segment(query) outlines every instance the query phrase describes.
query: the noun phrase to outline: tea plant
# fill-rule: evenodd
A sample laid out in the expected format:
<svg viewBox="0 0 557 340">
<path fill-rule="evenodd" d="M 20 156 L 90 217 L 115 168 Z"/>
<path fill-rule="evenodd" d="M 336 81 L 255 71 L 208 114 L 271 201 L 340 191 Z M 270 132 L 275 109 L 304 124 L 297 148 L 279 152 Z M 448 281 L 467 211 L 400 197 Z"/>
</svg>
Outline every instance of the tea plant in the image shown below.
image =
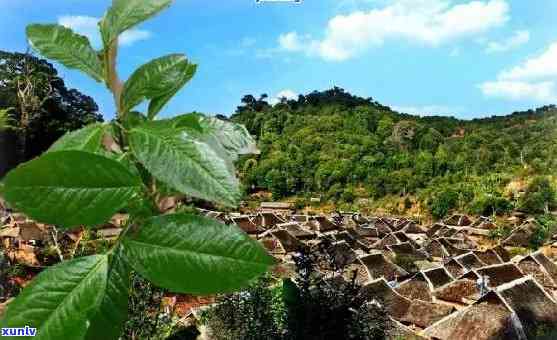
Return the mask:
<svg viewBox="0 0 557 340">
<path fill-rule="evenodd" d="M 236 205 L 241 195 L 233 164 L 239 155 L 256 151 L 254 141 L 244 127 L 198 114 L 183 114 L 170 119 L 154 120 L 165 104 L 195 75 L 196 67 L 181 54 L 171 54 L 151 61 L 137 69 L 126 82 L 121 82 L 116 71 L 116 61 L 119 35 L 170 6 L 172 0 L 115 0 L 99 23 L 103 46 L 101 51 L 94 50 L 87 38 L 59 25 L 33 24 L 27 27 L 27 37 L 32 47 L 39 53 L 68 67 L 80 70 L 107 86 L 113 95 L 117 112 L 116 120 L 108 124 L 94 124 L 64 136 L 42 156 L 20 166 L 4 178 L 3 196 L 13 207 L 40 222 L 57 225 L 61 229 L 71 229 L 80 226 L 91 228 L 105 222 L 116 212 L 123 211 L 130 213 L 130 219 L 115 245 L 106 253 L 77 258 L 54 266 L 43 272 L 9 305 L 0 327 L 36 327 L 39 339 L 118 339 L 127 316 L 130 272 L 135 271 L 158 286 L 179 293 L 208 294 L 234 291 L 242 287 L 267 270 L 273 262 L 260 245 L 238 229 L 191 213 L 161 214 L 157 205 L 165 196 L 179 193 L 231 207 Z M 149 101 L 146 114 L 134 110 L 143 101 Z"/>
</svg>

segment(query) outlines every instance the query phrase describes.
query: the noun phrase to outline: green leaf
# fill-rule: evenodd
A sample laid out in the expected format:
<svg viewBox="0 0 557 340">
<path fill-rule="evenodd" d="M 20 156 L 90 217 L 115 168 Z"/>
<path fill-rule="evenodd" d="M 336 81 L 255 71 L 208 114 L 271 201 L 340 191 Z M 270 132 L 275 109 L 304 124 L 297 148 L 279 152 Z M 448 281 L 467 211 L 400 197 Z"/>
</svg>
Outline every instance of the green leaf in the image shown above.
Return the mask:
<svg viewBox="0 0 557 340">
<path fill-rule="evenodd" d="M 106 131 L 106 125 L 98 123 L 87 126 L 81 129 L 67 133 L 52 145 L 47 152 L 51 152 L 68 150 L 87 151 L 85 152 L 97 153 L 102 149 L 102 139 Z"/>
<path fill-rule="evenodd" d="M 109 266 L 104 295 L 96 313 L 91 320 L 91 325 L 87 332 L 86 339 L 92 340 L 103 339 L 118 339 L 122 332 L 123 326 L 127 318 L 128 312 L 128 303 L 131 269 L 125 257 L 121 251 L 121 247 L 118 247 L 113 254 L 109 256 Z"/>
<path fill-rule="evenodd" d="M 140 125 L 146 122 L 147 118 L 141 113 L 136 111 L 130 111 L 122 118 L 124 118 L 122 124 L 124 128 L 128 130 Z"/>
<path fill-rule="evenodd" d="M 91 46 L 89 40 L 84 36 L 75 33 L 70 29 L 59 25 L 51 24 L 32 24 L 27 27 L 27 37 L 32 47 L 44 56 L 57 61 L 69 68 L 78 69 L 86 73 L 98 81 L 104 81 L 102 64 L 95 51 Z"/>
<path fill-rule="evenodd" d="M 229 161 L 221 156 L 210 144 L 199 139 L 199 132 L 192 128 L 186 127 L 188 120 L 184 118 L 178 119 L 157 121 L 147 123 L 130 131 L 129 138 L 130 146 L 135 156 L 154 177 L 183 193 L 195 197 L 223 204 L 229 206 L 235 206 L 241 197 L 239 183 L 230 167 Z"/>
<path fill-rule="evenodd" d="M 93 255 L 61 263 L 46 270 L 37 276 L 19 295 L 16 299 L 9 304 L 4 318 L 0 323 L 1 328 L 6 327 L 23 327 L 27 326 L 37 328 L 35 339 L 48 340 L 63 339 L 83 339 L 90 323 L 90 319 L 96 312 L 105 292 L 108 269 L 107 255 Z"/>
<path fill-rule="evenodd" d="M 105 14 L 99 24 L 102 38 L 105 47 L 109 46 L 120 34 L 153 16 L 171 5 L 172 0 L 113 0 L 112 5 Z"/>
<path fill-rule="evenodd" d="M 130 232 L 122 241 L 125 252 L 133 268 L 146 278 L 158 285 L 176 292 L 199 294 L 209 294 L 233 291 L 243 287 L 250 281 L 266 271 L 274 262 L 259 243 L 234 226 L 221 224 L 214 220 L 200 216 L 183 214 L 157 216 L 148 220 L 134 232 Z"/>
<path fill-rule="evenodd" d="M 149 107 L 148 117 L 152 119 L 173 96 L 192 78 L 195 73 L 197 65 L 189 63 L 184 55 L 178 54 L 173 54 L 153 60 L 137 69 L 125 83 L 122 93 L 122 110 L 126 112 L 132 109 L 146 99 L 151 100 Z"/>
<path fill-rule="evenodd" d="M 200 124 L 207 135 L 214 139 L 215 142 L 223 148 L 228 156 L 234 161 L 238 158 L 238 155 L 251 154 L 258 154 L 259 152 L 255 141 L 244 126 L 236 123 L 226 121 L 213 117 L 208 117 L 200 116 Z"/>
<path fill-rule="evenodd" d="M 22 165 L 9 173 L 4 180 L 5 186 L 5 199 L 16 209 L 41 222 L 58 225 L 67 228 L 83 225 L 91 226 L 104 222 L 120 209 L 130 200 L 136 197 L 141 185 L 140 179 L 132 174 L 122 165 L 116 161 L 95 154 L 79 151 L 59 151 L 49 153 Z"/>
</svg>

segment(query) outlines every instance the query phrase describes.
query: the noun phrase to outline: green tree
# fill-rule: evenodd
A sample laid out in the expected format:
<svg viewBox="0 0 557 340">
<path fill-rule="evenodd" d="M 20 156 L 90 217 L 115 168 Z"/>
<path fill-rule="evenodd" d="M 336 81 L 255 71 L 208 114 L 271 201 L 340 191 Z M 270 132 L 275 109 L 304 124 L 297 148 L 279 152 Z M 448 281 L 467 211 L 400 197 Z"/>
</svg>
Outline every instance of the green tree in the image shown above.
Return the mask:
<svg viewBox="0 0 557 340">
<path fill-rule="evenodd" d="M 93 122 L 102 121 L 102 117 L 98 112 L 98 107 L 92 98 L 87 96 L 76 90 L 66 88 L 63 79 L 59 77 L 55 68 L 45 60 L 36 57 L 28 53 L 15 53 L 0 51 L 0 101 L 3 109 L 10 110 L 6 113 L 11 121 L 12 130 L 16 132 L 19 139 L 19 161 L 23 161 L 33 158 L 46 150 L 55 141 L 68 131 L 75 130 Z"/>
<path fill-rule="evenodd" d="M 531 213 L 548 213 L 550 209 L 555 207 L 557 204 L 557 193 L 552 183 L 547 177 L 537 176 L 531 182 L 528 186 L 526 191 L 520 202 L 521 209 Z"/>
</svg>

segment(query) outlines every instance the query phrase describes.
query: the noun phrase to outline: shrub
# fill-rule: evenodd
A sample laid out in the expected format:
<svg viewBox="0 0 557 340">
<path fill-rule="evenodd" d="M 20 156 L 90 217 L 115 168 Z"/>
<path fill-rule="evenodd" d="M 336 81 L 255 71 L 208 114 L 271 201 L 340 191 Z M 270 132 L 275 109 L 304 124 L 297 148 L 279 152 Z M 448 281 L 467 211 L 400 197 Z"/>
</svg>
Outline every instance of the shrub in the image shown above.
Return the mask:
<svg viewBox="0 0 557 340">
<path fill-rule="evenodd" d="M 273 282 L 268 278 L 264 278 L 251 285 L 248 289 L 238 293 L 223 296 L 218 299 L 216 306 L 211 309 L 204 314 L 202 319 L 211 330 L 211 335 L 217 340 L 240 339 L 250 340 L 267 339 L 279 339 L 281 335 L 282 320 L 279 316 L 284 312 L 282 306 L 282 299 L 276 297 L 277 289 L 272 287 Z"/>
<path fill-rule="evenodd" d="M 499 239 L 501 240 L 505 239 L 511 235 L 513 228 L 507 225 L 500 225 L 496 228 L 490 230 L 489 233 L 488 237 L 493 240 Z"/>
<path fill-rule="evenodd" d="M 131 278 L 130 293 L 128 311 L 129 316 L 124 325 L 124 330 L 120 338 L 123 340 L 144 339 L 159 340 L 166 339 L 171 333 L 175 324 L 171 314 L 165 313 L 161 308 L 162 299 L 164 295 L 164 290 L 154 286 L 154 285 L 140 276 L 134 273 Z"/>
<path fill-rule="evenodd" d="M 459 197 L 458 192 L 450 188 L 447 188 L 443 190 L 434 194 L 434 196 L 429 200 L 428 205 L 430 212 L 434 218 L 442 218 L 446 216 L 449 212 L 449 211 L 457 206 Z"/>
<path fill-rule="evenodd" d="M 531 236 L 529 242 L 529 247 L 534 250 L 539 248 L 544 245 L 547 240 L 552 236 L 554 232 L 557 227 L 557 222 L 552 215 L 543 215 L 537 217 L 536 220 L 538 224 Z"/>
<path fill-rule="evenodd" d="M 535 213 L 548 213 L 550 209 L 557 206 L 557 196 L 556 191 L 549 179 L 547 177 L 539 176 L 534 178 L 528 186 L 524 195 L 520 201 L 520 206 L 521 210 L 534 214 Z"/>
<path fill-rule="evenodd" d="M 349 203 L 353 203 L 356 197 L 355 195 L 354 188 L 350 187 L 344 190 L 341 196 L 341 200 L 344 202 Z"/>
<path fill-rule="evenodd" d="M 494 215 L 499 215 L 507 213 L 511 211 L 513 207 L 512 203 L 508 200 L 500 195 L 488 194 L 480 194 L 472 203 L 472 207 L 471 209 L 473 213 L 485 216 Z"/>
<path fill-rule="evenodd" d="M 225 296 L 220 299 L 218 304 L 203 315 L 203 322 L 208 325 L 216 339 L 266 339 L 270 340 L 327 339 L 351 339 L 358 340 L 385 339 L 388 328 L 387 321 L 387 314 L 381 303 L 360 301 L 356 296 L 360 287 L 354 282 L 341 281 L 325 277 L 316 270 L 316 260 L 327 258 L 320 250 L 311 254 L 301 254 L 295 258 L 296 268 L 296 285 L 289 279 L 279 282 L 265 278 L 243 292 Z M 330 262 L 329 267 L 335 267 Z"/>
</svg>

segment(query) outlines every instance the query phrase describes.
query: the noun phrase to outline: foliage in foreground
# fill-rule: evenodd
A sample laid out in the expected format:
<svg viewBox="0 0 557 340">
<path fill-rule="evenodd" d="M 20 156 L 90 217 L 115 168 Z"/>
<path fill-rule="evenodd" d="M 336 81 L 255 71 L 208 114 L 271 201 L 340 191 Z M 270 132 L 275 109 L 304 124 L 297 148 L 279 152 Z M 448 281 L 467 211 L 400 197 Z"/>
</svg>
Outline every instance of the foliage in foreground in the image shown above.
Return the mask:
<svg viewBox="0 0 557 340">
<path fill-rule="evenodd" d="M 204 318 L 212 336 L 219 340 L 238 339 L 250 340 L 265 339 L 285 340 L 320 339 L 345 339 L 374 340 L 385 339 L 389 329 L 387 313 L 380 303 L 376 301 L 369 302 L 361 301 L 357 294 L 360 287 L 355 281 L 351 282 L 337 280 L 338 278 L 325 277 L 316 270 L 316 261 L 321 254 L 313 253 L 311 254 L 301 254 L 296 259 L 296 283 L 289 279 L 274 280 L 269 277 L 261 279 L 244 291 L 222 297 L 215 306 L 206 312 Z M 338 273 L 342 273 L 344 269 L 340 268 Z M 334 260 L 330 259 L 332 268 Z"/>
<path fill-rule="evenodd" d="M 27 27 L 27 37 L 35 51 L 68 67 L 78 69 L 106 85 L 113 94 L 117 111 L 117 119 L 109 124 L 94 124 L 66 135 L 59 140 L 42 156 L 20 166 L 8 174 L 4 180 L 3 194 L 12 207 L 40 222 L 52 224 L 63 230 L 84 226 L 89 229 L 104 223 L 118 211 L 130 213 L 130 219 L 114 246 L 106 252 L 65 261 L 41 273 L 8 306 L 0 327 L 36 327 L 39 339 L 118 339 L 128 310 L 128 297 L 132 270 L 158 286 L 179 293 L 208 294 L 228 292 L 240 289 L 268 269 L 273 261 L 260 245 L 234 226 L 227 226 L 210 219 L 186 212 L 162 215 L 157 205 L 165 196 L 180 193 L 226 206 L 236 206 L 241 195 L 233 164 L 239 155 L 256 151 L 255 143 L 243 126 L 196 114 L 185 114 L 170 119 L 154 120 L 161 109 L 194 75 L 196 67 L 182 55 L 172 54 L 151 61 L 137 69 L 124 84 L 119 79 L 115 68 L 119 35 L 171 5 L 171 0 L 115 0 L 99 23 L 104 47 L 101 51 L 94 51 L 87 38 L 59 25 L 34 24 Z M 149 103 L 146 115 L 133 110 L 146 99 Z"/>
</svg>

